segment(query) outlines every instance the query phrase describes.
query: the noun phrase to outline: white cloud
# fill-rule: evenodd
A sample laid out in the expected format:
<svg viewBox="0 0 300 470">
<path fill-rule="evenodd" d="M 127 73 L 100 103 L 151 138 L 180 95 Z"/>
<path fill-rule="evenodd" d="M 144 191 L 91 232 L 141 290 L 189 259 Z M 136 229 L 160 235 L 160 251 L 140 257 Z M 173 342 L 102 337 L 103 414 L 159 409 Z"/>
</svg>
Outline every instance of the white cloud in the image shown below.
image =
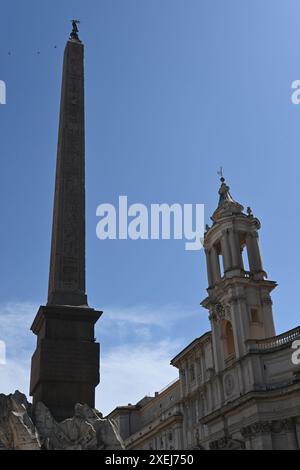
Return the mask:
<svg viewBox="0 0 300 470">
<path fill-rule="evenodd" d="M 100 320 L 96 326 L 96 332 L 99 337 L 103 336 L 116 339 L 120 342 L 126 342 L 129 340 L 145 340 L 150 341 L 151 337 L 156 338 L 159 332 L 160 339 L 166 337 L 168 333 L 175 325 L 187 320 L 192 321 L 199 322 L 199 308 L 194 308 L 171 304 L 157 306 L 153 305 L 135 305 L 130 307 L 114 306 L 107 306 L 103 308 L 104 313 Z"/>
<path fill-rule="evenodd" d="M 158 326 L 168 328 L 184 318 L 189 318 L 199 316 L 199 308 L 184 307 L 184 306 L 172 304 L 162 305 L 154 306 L 156 305 L 145 304 L 147 305 L 135 305 L 131 307 L 111 306 L 104 307 L 104 314 L 103 319 L 110 322 L 117 324 L 129 323 L 138 325 L 151 326 Z"/>
<path fill-rule="evenodd" d="M 184 346 L 186 341 L 181 336 L 180 322 L 190 320 L 199 322 L 199 309 L 172 304 L 157 306 L 149 305 L 135 305 L 130 307 L 112 306 L 103 307 L 104 313 L 97 326 L 97 333 L 100 338 L 104 336 L 111 341 L 112 337 L 117 345 L 110 346 L 109 350 L 102 349 L 100 363 L 100 383 L 96 392 L 96 405 L 101 412 L 106 414 L 118 406 L 135 403 L 145 396 L 159 390 L 178 377 L 178 371 L 170 365 L 170 360 Z M 171 334 L 173 339 L 168 339 Z"/>
<path fill-rule="evenodd" d="M 111 411 L 117 406 L 137 402 L 146 395 L 162 388 L 178 376 L 177 370 L 170 365 L 170 360 L 187 342 L 181 335 L 180 322 L 194 319 L 199 325 L 199 310 L 176 305 L 153 306 L 149 305 L 138 305 L 124 308 L 113 306 L 106 306 L 105 312 L 98 325 L 99 336 L 105 335 L 106 340 L 102 346 L 100 362 L 100 372 L 101 380 L 96 393 L 96 407 L 105 414 Z M 30 330 L 31 323 L 37 311 L 38 306 L 29 302 L 12 302 L 0 306 L 0 340 L 6 341 L 7 351 L 7 365 L 0 365 L 0 393 L 12 393 L 16 389 L 28 394 L 30 371 L 30 359 L 35 347 L 35 337 Z"/>
<path fill-rule="evenodd" d="M 145 344 L 135 345 L 128 344 L 112 349 L 102 356 L 101 361 L 100 372 L 101 380 L 96 393 L 96 406 L 102 413 L 106 414 L 111 411 L 117 406 L 124 405 L 130 403 L 134 404 L 146 395 L 153 394 L 168 384 L 168 383 L 177 378 L 178 374 L 177 370 L 170 365 L 170 360 L 182 345 L 178 341 L 168 340 L 157 343 L 153 342 Z"/>
<path fill-rule="evenodd" d="M 8 360 L 5 365 L 0 365 L 0 393 L 8 394 L 13 393 L 16 389 L 27 395 L 27 399 L 29 400 L 29 391 L 30 369 L 30 360 L 25 361 L 19 360 Z"/>
<path fill-rule="evenodd" d="M 35 340 L 35 336 L 30 330 L 31 325 L 38 309 L 37 305 L 29 302 L 12 302 L 0 305 L 0 340 L 5 341 L 6 345 L 6 350 L 8 357 L 22 357 L 25 351 L 31 350 L 32 352 Z"/>
<path fill-rule="evenodd" d="M 11 302 L 0 305 L 0 340 L 5 342 L 6 348 L 6 363 L 0 365 L 0 393 L 8 394 L 13 392 L 17 389 L 29 396 L 30 367 L 30 359 L 34 349 L 35 337 L 29 329 L 37 311 L 37 305 L 29 302 Z"/>
</svg>

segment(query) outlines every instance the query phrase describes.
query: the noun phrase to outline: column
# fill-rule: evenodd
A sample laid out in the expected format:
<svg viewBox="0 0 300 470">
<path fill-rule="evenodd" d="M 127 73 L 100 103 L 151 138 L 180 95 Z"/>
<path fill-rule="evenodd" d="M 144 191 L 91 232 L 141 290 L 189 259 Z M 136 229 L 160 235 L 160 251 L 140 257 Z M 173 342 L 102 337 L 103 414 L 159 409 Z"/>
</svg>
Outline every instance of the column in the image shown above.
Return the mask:
<svg viewBox="0 0 300 470">
<path fill-rule="evenodd" d="M 210 253 L 211 254 L 212 270 L 214 284 L 215 283 L 219 281 L 221 277 L 220 270 L 220 266 L 218 254 L 217 250 L 215 246 L 213 246 Z"/>
<path fill-rule="evenodd" d="M 210 288 L 213 284 L 213 278 L 212 271 L 211 260 L 210 251 L 206 249 L 205 248 L 206 261 L 207 271 L 208 285 Z"/>
<path fill-rule="evenodd" d="M 258 233 L 256 232 L 255 231 L 252 235 L 252 241 L 254 254 L 255 266 L 255 270 L 259 272 L 259 271 L 263 271 L 263 267 L 262 262 L 259 245 L 258 240 Z"/>
<path fill-rule="evenodd" d="M 229 232 L 229 241 L 231 254 L 232 262 L 232 268 L 241 268 L 241 264 L 240 261 L 241 257 L 237 234 L 232 228 Z"/>
<path fill-rule="evenodd" d="M 223 261 L 224 270 L 225 274 L 231 268 L 232 264 L 230 248 L 228 234 L 227 230 L 222 232 L 221 245 L 221 249 Z"/>
<path fill-rule="evenodd" d="M 248 233 L 246 239 L 246 244 L 248 256 L 250 272 L 252 272 L 256 271 L 255 252 L 255 250 L 253 244 L 253 235 L 252 233 Z"/>
</svg>

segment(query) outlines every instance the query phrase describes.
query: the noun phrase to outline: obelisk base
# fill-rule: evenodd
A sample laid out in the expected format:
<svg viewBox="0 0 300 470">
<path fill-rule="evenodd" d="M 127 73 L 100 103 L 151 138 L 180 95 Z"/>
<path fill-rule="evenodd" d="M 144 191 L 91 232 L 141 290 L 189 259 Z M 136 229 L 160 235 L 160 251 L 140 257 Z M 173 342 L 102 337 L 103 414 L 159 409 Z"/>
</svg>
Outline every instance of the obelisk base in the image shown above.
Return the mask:
<svg viewBox="0 0 300 470">
<path fill-rule="evenodd" d="M 86 404 L 94 409 L 95 404 L 95 389 L 99 382 L 99 343 L 95 343 L 94 326 L 102 313 L 87 307 L 59 306 L 41 306 L 32 325 L 31 329 L 37 336 L 37 346 L 32 358 L 31 371 L 30 394 L 33 398 L 33 407 L 39 402 L 45 403 L 57 421 L 61 421 L 72 416 L 74 412 L 74 407 L 76 403 Z"/>
</svg>

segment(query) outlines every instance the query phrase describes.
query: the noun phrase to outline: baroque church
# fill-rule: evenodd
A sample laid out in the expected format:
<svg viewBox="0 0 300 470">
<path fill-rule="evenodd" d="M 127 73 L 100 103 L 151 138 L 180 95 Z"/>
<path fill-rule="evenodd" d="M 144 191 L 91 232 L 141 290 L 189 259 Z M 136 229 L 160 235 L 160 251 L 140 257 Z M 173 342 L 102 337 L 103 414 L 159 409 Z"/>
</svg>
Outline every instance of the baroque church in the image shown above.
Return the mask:
<svg viewBox="0 0 300 470">
<path fill-rule="evenodd" d="M 271 293 L 278 284 L 268 279 L 264 270 L 258 240 L 260 221 L 254 216 L 250 207 L 244 212 L 243 206 L 234 200 L 230 193 L 230 189 L 222 176 L 219 192 L 219 203 L 211 218 L 211 228 L 207 224 L 204 240 L 208 281 L 207 296 L 200 304 L 207 311 L 212 329 L 190 343 L 171 360 L 171 365 L 178 369 L 179 378 L 153 397 L 147 396 L 134 405 L 119 406 L 107 416 L 117 424 L 127 449 L 149 450 L 228 449 L 269 450 L 286 449 L 293 450 L 300 449 L 300 368 L 292 362 L 292 342 L 300 337 L 300 326 L 276 336 L 273 317 Z"/>
</svg>

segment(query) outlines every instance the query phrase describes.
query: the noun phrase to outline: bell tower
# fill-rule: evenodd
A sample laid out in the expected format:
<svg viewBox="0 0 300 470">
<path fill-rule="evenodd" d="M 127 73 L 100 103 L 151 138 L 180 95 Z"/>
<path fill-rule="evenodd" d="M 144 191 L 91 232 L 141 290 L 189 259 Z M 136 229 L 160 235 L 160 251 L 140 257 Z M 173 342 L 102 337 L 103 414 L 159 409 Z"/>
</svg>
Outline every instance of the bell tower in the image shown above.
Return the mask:
<svg viewBox="0 0 300 470">
<path fill-rule="evenodd" d="M 235 201 L 231 195 L 229 187 L 222 176 L 219 191 L 219 203 L 211 218 L 212 226 L 207 225 L 204 240 L 204 248 L 206 256 L 208 283 L 208 295 L 203 301 L 201 305 L 209 310 L 209 318 L 211 323 L 214 353 L 217 372 L 224 369 L 227 365 L 246 354 L 248 350 L 247 341 L 251 339 L 260 339 L 275 336 L 272 308 L 271 291 L 277 286 L 276 282 L 267 280 L 267 275 L 263 267 L 259 244 L 258 232 L 260 228 L 260 222 L 253 214 L 250 206 L 245 213 L 242 205 Z"/>
</svg>

